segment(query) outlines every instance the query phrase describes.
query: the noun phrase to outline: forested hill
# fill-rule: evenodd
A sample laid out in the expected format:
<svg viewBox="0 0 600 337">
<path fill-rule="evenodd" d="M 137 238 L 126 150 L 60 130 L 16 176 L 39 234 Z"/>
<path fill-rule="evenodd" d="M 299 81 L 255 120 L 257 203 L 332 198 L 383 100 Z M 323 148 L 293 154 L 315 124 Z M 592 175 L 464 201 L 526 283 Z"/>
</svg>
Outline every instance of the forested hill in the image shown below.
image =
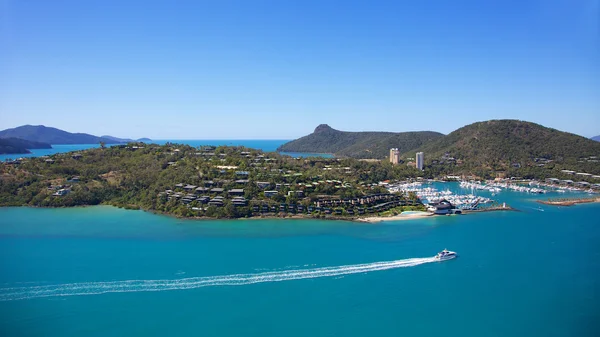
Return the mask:
<svg viewBox="0 0 600 337">
<path fill-rule="evenodd" d="M 25 125 L 14 128 L 0 131 L 0 138 L 17 138 L 37 142 L 42 142 L 50 144 L 97 144 L 101 142 L 108 144 L 113 144 L 127 142 L 128 140 L 107 136 L 109 137 L 100 137 L 84 133 L 72 133 L 55 128 L 41 125 Z"/>
<path fill-rule="evenodd" d="M 0 154 L 23 154 L 30 153 L 29 149 L 47 149 L 52 148 L 50 144 L 39 142 L 34 142 L 16 138 L 0 138 Z"/>
<path fill-rule="evenodd" d="M 399 148 L 401 153 L 413 150 L 427 143 L 444 136 L 437 132 L 428 131 L 393 133 L 391 132 L 348 132 L 336 130 L 325 124 L 318 126 L 312 134 L 297 139 L 284 144 L 278 148 L 278 151 L 293 152 L 330 153 L 342 156 L 357 158 L 383 158 L 388 157 L 390 148 Z"/>
<path fill-rule="evenodd" d="M 446 157 L 453 157 L 472 164 L 479 165 L 525 163 L 533 161 L 537 158 L 543 158 L 555 161 L 577 161 L 583 158 L 600 155 L 600 143 L 584 137 L 550 128 L 530 122 L 515 120 L 492 120 L 471 124 L 456 130 L 446 136 L 424 145 L 415 151 L 424 151 L 427 160 L 439 159 L 447 153 Z"/>
</svg>

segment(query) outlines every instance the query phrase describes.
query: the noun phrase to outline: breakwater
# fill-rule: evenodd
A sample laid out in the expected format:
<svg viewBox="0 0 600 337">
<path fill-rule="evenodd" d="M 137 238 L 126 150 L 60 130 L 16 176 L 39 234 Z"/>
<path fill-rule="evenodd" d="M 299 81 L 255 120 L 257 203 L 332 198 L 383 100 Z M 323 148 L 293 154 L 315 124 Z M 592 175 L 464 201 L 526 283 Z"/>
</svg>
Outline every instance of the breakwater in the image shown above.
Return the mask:
<svg viewBox="0 0 600 337">
<path fill-rule="evenodd" d="M 600 197 L 596 196 L 592 197 L 582 198 L 556 198 L 544 200 L 538 200 L 538 203 L 545 204 L 545 205 L 564 206 L 572 206 L 577 204 L 588 203 L 593 203 L 600 202 Z"/>
</svg>

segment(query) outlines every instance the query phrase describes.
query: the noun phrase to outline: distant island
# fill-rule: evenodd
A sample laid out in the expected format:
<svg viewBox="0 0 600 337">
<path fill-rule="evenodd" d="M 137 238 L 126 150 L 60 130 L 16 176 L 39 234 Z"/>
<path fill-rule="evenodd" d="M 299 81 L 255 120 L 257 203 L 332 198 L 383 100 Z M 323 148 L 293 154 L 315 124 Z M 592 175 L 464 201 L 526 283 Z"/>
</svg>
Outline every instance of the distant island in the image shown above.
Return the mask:
<svg viewBox="0 0 600 337">
<path fill-rule="evenodd" d="M 407 152 L 415 149 L 431 141 L 444 136 L 443 134 L 431 131 L 403 132 L 396 133 L 390 132 L 349 132 L 336 130 L 325 124 L 321 124 L 316 128 L 312 134 L 300 138 L 281 145 L 277 150 L 281 152 L 330 153 L 338 156 L 365 159 L 381 159 L 388 156 L 390 148 L 398 148 L 402 152 Z"/>
<path fill-rule="evenodd" d="M 132 139 L 125 138 L 121 138 L 105 135 L 100 138 L 107 139 L 116 143 L 121 143 L 138 142 L 142 142 L 147 143 L 152 142 L 152 140 L 148 138 Z"/>
<path fill-rule="evenodd" d="M 50 149 L 52 148 L 50 144 L 41 142 L 31 141 L 10 137 L 12 138 L 0 138 L 0 154 L 25 154 L 30 153 L 29 149 Z"/>
<path fill-rule="evenodd" d="M 100 137 L 84 133 L 72 133 L 55 128 L 41 125 L 25 125 L 0 131 L 0 138 L 15 138 L 35 142 L 40 142 L 50 144 L 101 144 L 99 143 L 110 144 L 126 143 L 134 140 L 120 138 L 109 136 L 104 136 Z M 145 138 L 139 141 L 150 141 L 149 139 Z"/>
<path fill-rule="evenodd" d="M 600 135 L 590 138 L 593 140 L 598 141 L 600 142 Z"/>
</svg>

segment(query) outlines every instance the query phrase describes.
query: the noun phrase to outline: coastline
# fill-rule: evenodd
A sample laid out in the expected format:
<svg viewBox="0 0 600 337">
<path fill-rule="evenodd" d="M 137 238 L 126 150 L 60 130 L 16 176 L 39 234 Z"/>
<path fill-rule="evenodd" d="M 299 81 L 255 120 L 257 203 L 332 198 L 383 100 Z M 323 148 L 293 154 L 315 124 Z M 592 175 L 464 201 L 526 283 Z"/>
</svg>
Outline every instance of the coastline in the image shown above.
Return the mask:
<svg viewBox="0 0 600 337">
<path fill-rule="evenodd" d="M 374 224 L 375 223 L 391 221 L 400 221 L 422 219 L 436 216 L 434 213 L 424 212 L 413 214 L 400 214 L 392 216 L 382 216 L 370 215 L 361 217 L 353 216 L 316 215 L 310 214 L 264 214 L 248 217 L 229 218 L 225 217 L 189 216 L 190 217 L 176 215 L 156 210 L 146 209 L 139 207 L 132 207 L 133 205 L 127 207 L 114 205 L 109 203 L 101 203 L 93 205 L 61 206 L 54 207 L 50 206 L 22 205 L 6 205 L 0 206 L 0 208 L 21 207 L 28 207 L 36 209 L 74 209 L 98 207 L 111 207 L 115 209 L 119 209 L 131 211 L 138 211 L 147 212 L 155 215 L 164 216 L 176 219 L 185 220 L 207 221 L 216 220 L 316 220 L 343 221 Z M 464 211 L 462 215 L 482 213 L 498 211 L 519 211 L 510 207 L 498 208 L 479 210 Z M 593 201 L 582 201 L 578 203 L 600 202 L 600 197 Z M 547 202 L 538 201 L 538 202 L 547 204 Z M 551 205 L 563 205 L 555 203 Z"/>
<path fill-rule="evenodd" d="M 402 214 L 386 217 L 368 216 L 370 217 L 360 218 L 356 219 L 356 221 L 361 222 L 374 223 L 388 221 L 393 221 L 410 220 L 421 219 L 431 217 L 435 215 L 431 213 L 424 212 L 417 214 Z"/>
</svg>

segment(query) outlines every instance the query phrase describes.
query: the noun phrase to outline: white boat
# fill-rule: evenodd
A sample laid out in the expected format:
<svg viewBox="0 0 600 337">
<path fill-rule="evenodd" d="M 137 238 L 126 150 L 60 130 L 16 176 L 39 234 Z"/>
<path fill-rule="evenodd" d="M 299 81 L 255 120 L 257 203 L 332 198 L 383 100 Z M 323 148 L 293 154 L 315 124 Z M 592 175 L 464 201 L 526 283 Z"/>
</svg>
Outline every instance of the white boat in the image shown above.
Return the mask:
<svg viewBox="0 0 600 337">
<path fill-rule="evenodd" d="M 458 256 L 456 252 L 450 251 L 449 251 L 446 249 L 445 248 L 442 252 L 438 253 L 435 257 L 435 259 L 439 261 L 443 261 L 453 259 L 457 257 Z"/>
</svg>

